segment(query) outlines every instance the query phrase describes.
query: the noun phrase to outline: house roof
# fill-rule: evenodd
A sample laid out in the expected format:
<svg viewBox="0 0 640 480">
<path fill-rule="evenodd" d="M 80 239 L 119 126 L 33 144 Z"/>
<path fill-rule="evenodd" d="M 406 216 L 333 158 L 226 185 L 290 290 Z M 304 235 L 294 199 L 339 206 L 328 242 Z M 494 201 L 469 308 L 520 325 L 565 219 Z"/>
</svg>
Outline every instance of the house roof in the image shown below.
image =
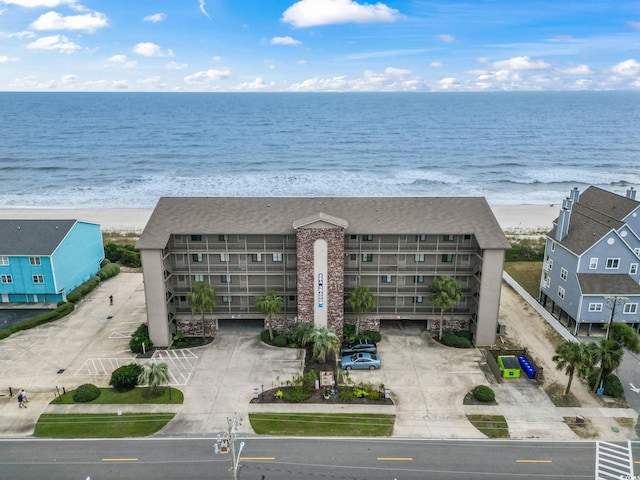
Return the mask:
<svg viewBox="0 0 640 480">
<path fill-rule="evenodd" d="M 351 234 L 474 234 L 482 249 L 505 249 L 509 247 L 509 243 L 485 199 L 481 197 L 308 197 L 266 198 L 262 197 L 163 197 L 158 202 L 137 244 L 138 249 L 161 249 L 165 247 L 171 234 L 294 234 L 294 222 L 324 215 L 328 218 L 342 219 L 349 223 L 344 233 Z"/>
<path fill-rule="evenodd" d="M 583 295 L 640 295 L 640 285 L 633 280 L 628 274 L 577 274 L 578 280 Z"/>
<path fill-rule="evenodd" d="M 620 221 L 624 220 L 631 212 L 640 206 L 640 202 L 591 185 L 579 197 L 579 203 L 585 207 L 595 210 L 610 217 Z"/>
<path fill-rule="evenodd" d="M 13 256 L 47 256 L 52 254 L 78 220 L 31 220 L 9 219 L 0 219 L 0 255 Z"/>
</svg>

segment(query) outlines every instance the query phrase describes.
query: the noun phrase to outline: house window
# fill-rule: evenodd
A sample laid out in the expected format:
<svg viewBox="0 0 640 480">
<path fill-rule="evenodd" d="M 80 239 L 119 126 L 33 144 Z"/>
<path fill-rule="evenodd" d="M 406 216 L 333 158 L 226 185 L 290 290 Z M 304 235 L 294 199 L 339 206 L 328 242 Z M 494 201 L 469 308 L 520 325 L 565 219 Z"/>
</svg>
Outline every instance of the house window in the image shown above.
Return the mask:
<svg viewBox="0 0 640 480">
<path fill-rule="evenodd" d="M 598 265 L 598 258 L 590 258 L 589 269 L 597 269 Z"/>
<path fill-rule="evenodd" d="M 426 241 L 426 234 L 419 234 L 421 235 L 416 235 L 416 241 L 419 242 L 423 241 L 422 242 Z"/>
<path fill-rule="evenodd" d="M 9 265 L 9 257 L 7 256 L 0 256 L 0 265 Z"/>
<path fill-rule="evenodd" d="M 425 254 L 419 253 L 420 254 L 415 254 L 415 262 L 425 262 Z"/>
<path fill-rule="evenodd" d="M 565 268 L 561 268 L 560 275 L 562 280 L 566 281 L 567 280 L 568 272 Z"/>
<path fill-rule="evenodd" d="M 442 256 L 441 258 L 443 263 L 449 263 L 453 262 L 453 254 L 442 254 Z"/>
<path fill-rule="evenodd" d="M 471 241 L 471 235 L 469 234 L 465 234 L 463 237 L 464 244 L 465 243 L 467 243 Z"/>
<path fill-rule="evenodd" d="M 548 259 L 547 263 L 548 265 L 548 270 L 552 270 L 553 266 L 553 259 L 549 258 Z"/>
<path fill-rule="evenodd" d="M 204 275 L 202 274 L 197 274 L 193 276 L 194 282 L 204 282 Z"/>
<path fill-rule="evenodd" d="M 226 235 L 219 235 L 218 238 L 219 241 L 224 242 L 224 241 L 228 241 L 228 236 Z"/>
<path fill-rule="evenodd" d="M 275 262 L 282 262 L 283 260 L 283 254 L 281 253 L 273 253 L 272 256 L 272 261 Z"/>
<path fill-rule="evenodd" d="M 591 312 L 601 312 L 603 308 L 603 303 L 589 303 L 588 307 L 588 311 Z"/>
<path fill-rule="evenodd" d="M 365 234 L 367 235 L 362 235 L 362 240 L 365 241 L 373 241 L 373 235 L 369 234 Z"/>
<path fill-rule="evenodd" d="M 228 262 L 230 261 L 230 257 L 229 253 L 220 253 L 220 261 L 223 262 Z"/>
<path fill-rule="evenodd" d="M 373 254 L 369 253 L 365 254 L 362 254 L 362 262 L 372 262 L 373 260 Z"/>
<path fill-rule="evenodd" d="M 562 287 L 558 287 L 558 296 L 559 298 L 564 299 L 565 297 L 565 289 Z"/>
<path fill-rule="evenodd" d="M 12 284 L 13 282 L 12 275 L 10 275 L 4 274 L 0 276 L 0 279 L 1 283 L 6 284 Z"/>
<path fill-rule="evenodd" d="M 251 255 L 252 261 L 253 262 L 261 262 L 262 260 L 262 254 L 260 253 L 256 253 Z"/>
<path fill-rule="evenodd" d="M 555 251 L 555 242 L 551 241 L 550 244 L 550 251 L 553 252 Z"/>
<path fill-rule="evenodd" d="M 198 234 L 194 234 L 196 235 L 191 235 L 191 241 L 202 241 L 202 235 Z"/>
<path fill-rule="evenodd" d="M 350 254 L 350 261 L 356 261 L 357 259 L 357 254 Z"/>
<path fill-rule="evenodd" d="M 450 234 L 446 235 L 443 235 L 443 241 L 448 242 L 453 242 L 455 239 L 454 235 Z"/>
<path fill-rule="evenodd" d="M 636 263 L 634 263 L 630 265 L 629 275 L 634 275 L 637 273 L 638 269 L 638 264 Z"/>
<path fill-rule="evenodd" d="M 420 284 L 424 283 L 424 275 L 416 275 L 418 276 L 414 276 L 414 283 L 420 283 Z"/>
<path fill-rule="evenodd" d="M 34 284 L 44 284 L 44 279 L 43 275 L 33 275 L 32 278 Z"/>
<path fill-rule="evenodd" d="M 634 248 L 633 250 L 635 254 L 635 255 L 640 257 L 640 248 Z"/>
<path fill-rule="evenodd" d="M 606 269 L 618 269 L 620 260 L 619 258 L 608 258 L 606 264 Z"/>
<path fill-rule="evenodd" d="M 545 272 L 543 274 L 543 283 L 544 287 L 549 288 L 551 279 L 549 275 Z"/>
<path fill-rule="evenodd" d="M 222 303 L 224 303 L 228 304 L 232 303 L 233 299 L 233 297 L 231 296 L 222 296 Z"/>
<path fill-rule="evenodd" d="M 41 261 L 40 257 L 29 257 L 29 262 L 31 266 L 37 266 L 41 265 Z"/>
<path fill-rule="evenodd" d="M 636 314 L 638 305 L 637 303 L 626 303 L 624 306 L 623 313 L 626 314 Z"/>
<path fill-rule="evenodd" d="M 392 276 L 390 275 L 382 275 L 381 278 L 381 282 L 384 283 L 391 283 L 392 281 Z"/>
<path fill-rule="evenodd" d="M 203 254 L 201 253 L 191 254 L 192 260 L 192 262 L 196 263 L 200 263 L 203 262 Z"/>
<path fill-rule="evenodd" d="M 414 298 L 413 296 L 414 303 L 423 303 L 423 296 L 415 296 Z"/>
<path fill-rule="evenodd" d="M 230 283 L 231 281 L 231 275 L 221 275 L 221 282 L 224 283 Z"/>
</svg>

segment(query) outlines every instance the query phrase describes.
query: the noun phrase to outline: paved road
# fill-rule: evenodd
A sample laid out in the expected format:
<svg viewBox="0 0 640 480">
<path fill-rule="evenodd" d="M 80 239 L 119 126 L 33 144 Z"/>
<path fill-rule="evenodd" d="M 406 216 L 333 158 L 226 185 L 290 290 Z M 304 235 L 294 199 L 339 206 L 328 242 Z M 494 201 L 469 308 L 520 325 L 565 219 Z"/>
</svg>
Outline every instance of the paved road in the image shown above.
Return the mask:
<svg viewBox="0 0 640 480">
<path fill-rule="evenodd" d="M 276 480 L 328 478 L 362 480 L 424 480 L 440 480 L 517 478 L 521 480 L 558 479 L 595 479 L 597 442 L 528 442 L 468 440 L 333 439 L 244 438 L 245 447 L 242 453 L 240 479 Z M 17 440 L 0 442 L 0 462 L 2 478 L 65 480 L 76 479 L 132 479 L 136 480 L 230 478 L 228 456 L 214 455 L 212 447 L 214 440 L 210 438 L 191 439 L 101 440 L 67 441 Z M 636 442 L 633 446 L 636 459 L 640 454 L 640 445 Z M 621 473 L 607 478 L 623 478 Z M 618 444 L 625 450 L 630 444 Z"/>
</svg>

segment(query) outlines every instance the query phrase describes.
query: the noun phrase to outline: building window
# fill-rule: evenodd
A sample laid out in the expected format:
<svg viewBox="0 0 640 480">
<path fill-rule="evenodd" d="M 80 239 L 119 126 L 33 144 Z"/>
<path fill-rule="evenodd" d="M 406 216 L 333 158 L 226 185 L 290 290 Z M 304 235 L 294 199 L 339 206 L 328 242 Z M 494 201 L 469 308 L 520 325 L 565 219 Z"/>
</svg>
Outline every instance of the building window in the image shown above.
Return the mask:
<svg viewBox="0 0 640 480">
<path fill-rule="evenodd" d="M 625 314 L 636 314 L 638 305 L 637 303 L 627 303 L 624 305 L 623 312 Z"/>
<path fill-rule="evenodd" d="M 294 295 L 290 295 L 289 297 L 289 301 L 291 302 L 295 302 L 296 297 Z"/>
<path fill-rule="evenodd" d="M 372 262 L 373 260 L 373 254 L 369 253 L 365 253 L 367 254 L 362 254 L 362 262 Z"/>
<path fill-rule="evenodd" d="M 553 266 L 553 259 L 552 259 L 548 257 L 547 256 L 547 260 L 548 270 L 552 270 Z"/>
<path fill-rule="evenodd" d="M 635 254 L 635 255 L 640 257 L 640 248 L 634 248 L 633 250 Z"/>
<path fill-rule="evenodd" d="M 4 274 L 0 276 L 0 279 L 1 283 L 6 284 L 12 284 L 13 282 L 12 275 L 10 275 Z"/>
<path fill-rule="evenodd" d="M 193 276 L 194 282 L 204 282 L 204 275 L 202 274 L 197 274 Z"/>
<path fill-rule="evenodd" d="M 283 260 L 283 254 L 281 253 L 273 253 L 272 256 L 272 261 L 275 262 L 282 262 Z"/>
<path fill-rule="evenodd" d="M 367 235 L 362 235 L 362 240 L 365 241 L 373 241 L 373 235 L 369 234 L 365 234 Z"/>
<path fill-rule="evenodd" d="M 191 235 L 191 241 L 198 241 L 198 242 L 202 241 L 202 235 L 198 234 L 194 234 L 196 235 Z"/>
<path fill-rule="evenodd" d="M 558 287 L 558 296 L 559 298 L 564 299 L 565 297 L 565 289 L 562 287 Z"/>
<path fill-rule="evenodd" d="M 567 280 L 568 272 L 565 268 L 561 268 L 560 275 L 562 280 L 566 281 Z"/>
<path fill-rule="evenodd" d="M 33 275 L 32 278 L 34 284 L 44 284 L 44 279 L 43 275 Z"/>
<path fill-rule="evenodd" d="M 442 254 L 442 255 L 441 259 L 443 263 L 452 263 L 453 261 L 453 254 Z"/>
<path fill-rule="evenodd" d="M 422 242 L 426 241 L 426 234 L 418 234 L 420 235 L 416 235 L 416 241 L 418 242 Z"/>
<path fill-rule="evenodd" d="M 636 263 L 634 263 L 630 265 L 629 275 L 634 275 L 637 273 L 638 269 L 638 264 Z"/>
<path fill-rule="evenodd" d="M 390 275 L 382 275 L 381 278 L 381 282 L 384 283 L 391 283 L 392 281 L 392 276 Z"/>
<path fill-rule="evenodd" d="M 590 258 L 589 269 L 597 269 L 598 265 L 598 258 Z"/>
<path fill-rule="evenodd" d="M 588 307 L 588 311 L 591 312 L 601 312 L 603 308 L 603 303 L 589 303 Z"/>
<path fill-rule="evenodd" d="M 357 235 L 350 235 L 350 239 L 353 240 L 357 240 Z"/>
<path fill-rule="evenodd" d="M 414 283 L 418 283 L 423 284 L 424 282 L 424 275 L 416 275 L 418 276 L 414 276 Z"/>
<path fill-rule="evenodd" d="M 419 253 L 420 254 L 415 254 L 415 262 L 425 262 L 425 254 Z"/>
<path fill-rule="evenodd" d="M 357 254 L 350 254 L 350 261 L 356 261 L 357 259 Z"/>
<path fill-rule="evenodd" d="M 423 303 L 423 296 L 415 296 L 414 298 L 413 296 L 414 303 Z"/>
<path fill-rule="evenodd" d="M 260 253 L 256 253 L 251 255 L 252 261 L 253 262 L 261 262 L 262 260 L 262 254 Z"/>
<path fill-rule="evenodd" d="M 228 262 L 230 261 L 230 257 L 229 253 L 220 253 L 220 261 L 223 262 Z"/>
<path fill-rule="evenodd" d="M 29 262 L 31 266 L 37 266 L 41 265 L 41 261 L 40 257 L 29 257 Z"/>
<path fill-rule="evenodd" d="M 221 275 L 221 282 L 224 283 L 230 283 L 231 281 L 231 275 Z"/>
<path fill-rule="evenodd" d="M 9 265 L 9 257 L 7 256 L 0 256 L 0 265 Z"/>
<path fill-rule="evenodd" d="M 555 242 L 551 241 L 550 244 L 550 251 L 553 252 L 555 251 Z"/>
<path fill-rule="evenodd" d="M 465 234 L 463 237 L 464 244 L 465 243 L 467 243 L 471 241 L 471 235 L 469 234 Z"/>
<path fill-rule="evenodd" d="M 233 297 L 231 296 L 222 296 L 222 303 L 224 303 L 228 304 L 232 303 L 233 299 Z"/>
<path fill-rule="evenodd" d="M 545 288 L 549 288 L 551 279 L 549 275 L 545 272 L 543 272 L 543 285 Z"/>
<path fill-rule="evenodd" d="M 219 235 L 218 238 L 219 241 L 223 242 L 228 241 L 228 236 L 226 235 Z"/>
<path fill-rule="evenodd" d="M 191 254 L 192 262 L 196 263 L 200 263 L 203 262 L 203 254 L 201 253 Z"/>
<path fill-rule="evenodd" d="M 606 269 L 618 269 L 620 260 L 619 258 L 608 258 L 606 262 Z"/>
<path fill-rule="evenodd" d="M 443 241 L 448 242 L 453 242 L 455 240 L 455 236 L 451 234 L 447 234 L 449 235 L 443 235 Z"/>
</svg>

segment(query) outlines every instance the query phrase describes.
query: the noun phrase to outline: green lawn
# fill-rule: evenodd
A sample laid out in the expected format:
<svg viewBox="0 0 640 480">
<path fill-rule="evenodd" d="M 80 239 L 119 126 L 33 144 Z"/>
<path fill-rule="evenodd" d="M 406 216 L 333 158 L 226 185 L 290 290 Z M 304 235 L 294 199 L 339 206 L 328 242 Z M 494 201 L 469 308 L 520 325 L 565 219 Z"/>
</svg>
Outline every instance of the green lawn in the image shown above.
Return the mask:
<svg viewBox="0 0 640 480">
<path fill-rule="evenodd" d="M 395 415 L 359 414 L 323 414 L 317 413 L 305 414 L 253 413 L 248 415 L 252 427 L 257 434 L 284 436 L 390 436 L 393 430 Z"/>
<path fill-rule="evenodd" d="M 539 290 L 542 271 L 542 262 L 504 262 L 504 270 L 526 290 L 533 298 L 537 299 L 539 294 Z"/>
<path fill-rule="evenodd" d="M 124 392 L 119 392 L 112 388 L 100 388 L 101 392 L 101 396 L 87 404 L 182 404 L 184 399 L 183 394 L 180 390 L 173 388 L 170 389 L 166 387 L 162 387 L 162 395 L 156 398 L 147 399 L 143 396 L 147 392 L 147 387 L 140 387 Z M 52 401 L 51 404 L 75 404 L 72 397 L 73 391 L 68 392 Z"/>
<path fill-rule="evenodd" d="M 499 415 L 467 415 L 468 420 L 481 432 L 490 438 L 509 438 L 508 424 L 503 416 Z"/>
<path fill-rule="evenodd" d="M 175 413 L 160 413 L 150 414 L 136 413 L 119 415 L 115 414 L 45 414 L 41 415 L 35 427 L 34 436 L 50 438 L 110 438 L 141 437 L 150 435 L 161 429 L 174 417 Z"/>
</svg>

